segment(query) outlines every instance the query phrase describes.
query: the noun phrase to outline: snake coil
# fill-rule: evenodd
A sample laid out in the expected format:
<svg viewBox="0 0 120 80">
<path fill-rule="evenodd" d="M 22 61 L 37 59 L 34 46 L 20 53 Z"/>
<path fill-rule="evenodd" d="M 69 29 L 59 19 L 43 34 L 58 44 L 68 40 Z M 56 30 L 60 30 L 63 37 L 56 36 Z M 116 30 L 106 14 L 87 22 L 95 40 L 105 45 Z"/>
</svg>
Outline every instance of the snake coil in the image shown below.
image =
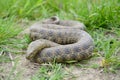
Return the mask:
<svg viewBox="0 0 120 80">
<path fill-rule="evenodd" d="M 93 40 L 89 34 L 85 31 L 84 32 L 85 27 L 84 24 L 77 21 L 67 20 L 58 20 L 60 19 L 56 16 L 55 16 L 48 19 L 41 21 L 43 22 L 38 22 L 34 24 L 30 27 L 30 37 L 32 40 L 28 47 L 27 52 L 26 58 L 32 61 L 34 61 L 38 63 L 53 62 L 55 60 L 57 62 L 64 62 L 73 60 L 78 61 L 89 58 L 92 54 L 94 48 L 93 41 Z"/>
</svg>

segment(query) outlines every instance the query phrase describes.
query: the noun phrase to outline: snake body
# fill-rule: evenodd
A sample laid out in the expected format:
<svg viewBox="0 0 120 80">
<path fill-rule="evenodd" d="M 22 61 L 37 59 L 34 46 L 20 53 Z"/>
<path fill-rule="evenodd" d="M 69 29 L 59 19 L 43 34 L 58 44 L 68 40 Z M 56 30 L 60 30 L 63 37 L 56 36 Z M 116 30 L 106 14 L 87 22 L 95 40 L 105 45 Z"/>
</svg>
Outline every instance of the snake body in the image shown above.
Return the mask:
<svg viewBox="0 0 120 80">
<path fill-rule="evenodd" d="M 73 60 L 78 61 L 89 58 L 92 54 L 94 48 L 93 41 L 92 37 L 85 31 L 83 29 L 85 28 L 84 24 L 81 23 L 77 21 L 63 20 L 59 20 L 59 18 L 57 17 L 52 17 L 52 18 L 44 20 L 43 22 L 39 23 L 40 22 L 33 24 L 30 28 L 30 37 L 32 40 L 32 41 L 29 45 L 27 50 L 27 54 L 26 58 L 32 61 L 34 61 L 38 63 L 53 62 L 53 61 L 60 62 L 64 62 Z"/>
</svg>

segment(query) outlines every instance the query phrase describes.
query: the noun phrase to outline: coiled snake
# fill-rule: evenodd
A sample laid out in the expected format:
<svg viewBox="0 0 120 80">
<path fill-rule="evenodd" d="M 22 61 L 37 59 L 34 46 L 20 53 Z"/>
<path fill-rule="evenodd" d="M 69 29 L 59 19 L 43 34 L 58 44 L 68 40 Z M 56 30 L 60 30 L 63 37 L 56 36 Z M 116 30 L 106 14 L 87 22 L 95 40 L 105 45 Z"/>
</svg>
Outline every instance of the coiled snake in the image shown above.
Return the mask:
<svg viewBox="0 0 120 80">
<path fill-rule="evenodd" d="M 38 63 L 53 62 L 53 61 L 60 62 L 64 62 L 73 60 L 78 61 L 89 58 L 92 55 L 93 47 L 94 49 L 93 40 L 91 37 L 88 33 L 84 31 L 85 25 L 77 21 L 65 20 L 59 20 L 59 18 L 55 16 L 48 19 L 44 20 L 40 23 L 41 22 L 38 22 L 34 24 L 30 27 L 30 37 L 33 41 L 29 44 L 27 51 L 27 56 L 25 57 L 31 61 L 34 61 Z"/>
</svg>

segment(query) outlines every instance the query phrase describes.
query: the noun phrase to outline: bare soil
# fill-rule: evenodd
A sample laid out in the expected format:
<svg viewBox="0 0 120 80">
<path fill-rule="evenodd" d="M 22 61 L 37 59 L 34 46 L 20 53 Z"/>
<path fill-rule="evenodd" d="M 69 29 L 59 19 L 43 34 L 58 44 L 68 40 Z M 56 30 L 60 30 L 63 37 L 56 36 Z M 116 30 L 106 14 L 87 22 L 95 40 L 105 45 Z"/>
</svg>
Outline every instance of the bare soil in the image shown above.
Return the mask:
<svg viewBox="0 0 120 80">
<path fill-rule="evenodd" d="M 87 60 L 87 63 L 81 62 L 69 65 L 68 65 L 62 69 L 70 74 L 66 75 L 68 76 L 63 79 L 65 80 L 120 80 L 120 70 L 117 70 L 117 73 L 108 72 L 104 72 L 103 69 L 104 68 L 96 68 L 96 69 L 92 67 L 90 67 L 90 66 L 95 64 L 100 65 L 101 61 L 102 58 L 99 57 L 93 58 Z M 14 65 L 10 62 L 11 63 L 0 63 L 0 69 L 4 69 L 0 72 L 0 80 L 31 80 L 31 78 L 39 69 L 41 65 L 42 67 L 42 65 L 35 63 L 29 62 L 29 61 L 25 59 L 25 55 L 18 55 L 13 57 L 15 58 L 13 59 L 17 59 L 17 62 L 15 63 L 18 63 L 13 66 Z M 80 64 L 84 66 L 89 66 L 87 67 L 79 67 L 78 64 Z M 13 70 L 14 68 L 15 65 L 15 70 Z M 8 75 L 12 74 L 11 75 L 11 76 Z M 9 79 L 6 79 L 7 78 Z"/>
</svg>

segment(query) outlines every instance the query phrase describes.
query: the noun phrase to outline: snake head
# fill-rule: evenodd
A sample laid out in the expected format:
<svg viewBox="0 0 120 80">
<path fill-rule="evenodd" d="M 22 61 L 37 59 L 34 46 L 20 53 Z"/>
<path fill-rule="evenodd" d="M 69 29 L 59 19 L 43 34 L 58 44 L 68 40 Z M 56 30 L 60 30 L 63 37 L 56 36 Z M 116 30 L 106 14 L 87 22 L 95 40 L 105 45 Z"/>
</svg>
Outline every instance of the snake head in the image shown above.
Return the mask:
<svg viewBox="0 0 120 80">
<path fill-rule="evenodd" d="M 42 21 L 43 24 L 58 24 L 59 22 L 59 17 L 55 16 L 54 16 L 50 18 Z"/>
</svg>

